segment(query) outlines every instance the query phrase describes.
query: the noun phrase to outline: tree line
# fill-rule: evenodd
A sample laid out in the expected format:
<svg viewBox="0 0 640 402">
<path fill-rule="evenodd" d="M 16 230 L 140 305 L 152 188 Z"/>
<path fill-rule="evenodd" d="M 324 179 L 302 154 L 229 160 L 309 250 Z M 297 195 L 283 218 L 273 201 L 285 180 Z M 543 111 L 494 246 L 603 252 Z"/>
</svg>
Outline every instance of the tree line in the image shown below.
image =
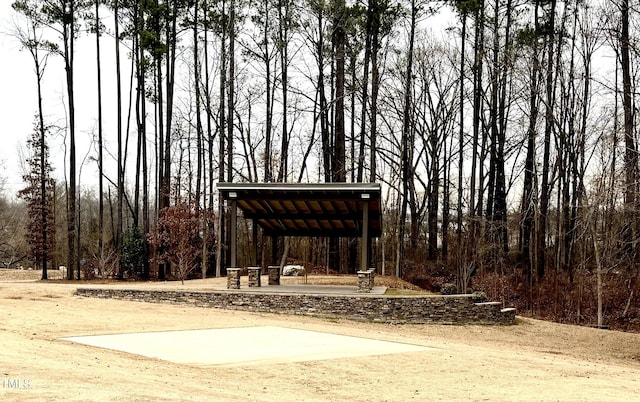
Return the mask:
<svg viewBox="0 0 640 402">
<path fill-rule="evenodd" d="M 604 314 L 630 320 L 638 303 L 639 176 L 635 95 L 637 85 L 637 4 L 626 0 L 456 0 L 452 1 L 236 0 L 18 0 L 12 6 L 24 18 L 15 35 L 32 56 L 39 88 L 50 56 L 62 59 L 66 86 L 65 183 L 52 183 L 47 147 L 52 127 L 46 120 L 47 105 L 39 102 L 23 196 L 29 209 L 29 233 L 38 232 L 32 259 L 45 269 L 54 252 L 65 255 L 70 278 L 79 277 L 83 255 L 94 255 L 96 261 L 116 260 L 115 274 L 122 276 L 128 264 L 136 275 L 165 278 L 176 263 L 161 258 L 172 246 L 158 241 L 159 216 L 184 217 L 198 226 L 198 258 L 189 264 L 201 266 L 201 275 L 222 275 L 228 259 L 226 206 L 215 191 L 215 182 L 376 182 L 384 183 L 384 236 L 373 247 L 374 260 L 389 273 L 437 288 L 444 282 L 455 282 L 460 292 L 481 287 L 528 310 L 575 322 L 585 321 L 588 300 L 594 301 L 598 325 L 603 325 Z M 75 117 L 75 89 L 77 40 L 95 39 L 97 126 L 91 154 L 100 169 L 91 204 L 83 209 L 83 190 L 78 184 Z M 261 238 L 263 249 L 285 249 L 289 256 L 346 272 L 356 269 L 354 239 L 288 239 L 270 244 Z M 115 70 L 116 85 L 104 92 L 101 73 Z M 103 123 L 104 110 L 114 111 L 116 127 L 106 132 Z M 82 220 L 93 214 L 96 226 L 86 233 Z M 105 66 L 100 57 L 109 51 L 116 62 Z M 55 224 L 53 209 L 66 212 Z M 106 142 L 117 145 L 105 155 Z M 56 191 L 61 204 L 54 209 Z"/>
</svg>

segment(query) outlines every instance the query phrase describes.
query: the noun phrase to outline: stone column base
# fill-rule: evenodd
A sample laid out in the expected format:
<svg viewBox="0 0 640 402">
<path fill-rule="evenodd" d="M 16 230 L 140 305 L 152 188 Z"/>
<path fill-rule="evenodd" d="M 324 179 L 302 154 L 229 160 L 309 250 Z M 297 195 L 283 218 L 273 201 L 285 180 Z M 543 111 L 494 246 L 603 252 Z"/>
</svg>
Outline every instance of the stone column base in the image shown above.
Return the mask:
<svg viewBox="0 0 640 402">
<path fill-rule="evenodd" d="M 365 293 L 370 293 L 374 285 L 375 269 L 371 268 L 365 271 L 357 271 L 358 277 L 358 292 Z"/>
<path fill-rule="evenodd" d="M 261 285 L 261 267 L 248 267 L 248 286 L 251 287 L 260 287 Z"/>
<path fill-rule="evenodd" d="M 278 266 L 268 266 L 268 284 L 271 286 L 276 285 L 280 285 L 280 267 Z"/>
<path fill-rule="evenodd" d="M 239 268 L 227 268 L 227 289 L 240 289 L 240 273 L 241 269 Z"/>
</svg>

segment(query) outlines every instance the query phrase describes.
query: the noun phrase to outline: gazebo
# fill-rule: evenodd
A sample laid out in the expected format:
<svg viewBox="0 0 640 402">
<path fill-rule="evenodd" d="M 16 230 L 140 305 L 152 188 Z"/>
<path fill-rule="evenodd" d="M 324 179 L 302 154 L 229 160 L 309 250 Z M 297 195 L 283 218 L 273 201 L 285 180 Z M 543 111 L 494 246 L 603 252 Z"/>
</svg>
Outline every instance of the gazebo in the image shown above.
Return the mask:
<svg viewBox="0 0 640 402">
<path fill-rule="evenodd" d="M 371 239 L 381 235 L 381 186 L 377 183 L 328 183 L 306 184 L 278 183 L 218 183 L 217 188 L 223 199 L 228 200 L 230 205 L 230 237 L 231 267 L 236 267 L 237 216 L 239 207 L 245 218 L 253 220 L 254 224 L 260 226 L 266 236 L 358 237 L 361 239 L 360 262 L 360 270 L 364 271 L 369 268 L 369 247 Z M 253 235 L 257 238 L 256 230 Z"/>
</svg>

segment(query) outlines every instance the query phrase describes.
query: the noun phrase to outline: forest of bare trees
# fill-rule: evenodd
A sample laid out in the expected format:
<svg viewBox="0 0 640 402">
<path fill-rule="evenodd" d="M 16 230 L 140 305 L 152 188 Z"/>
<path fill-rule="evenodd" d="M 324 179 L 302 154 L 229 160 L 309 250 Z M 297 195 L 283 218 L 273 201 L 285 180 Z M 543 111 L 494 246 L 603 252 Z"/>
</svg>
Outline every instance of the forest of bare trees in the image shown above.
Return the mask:
<svg viewBox="0 0 640 402">
<path fill-rule="evenodd" d="M 187 272 L 200 276 L 222 276 L 228 263 L 228 223 L 225 206 L 215 189 L 216 182 L 380 182 L 383 186 L 383 237 L 372 246 L 378 272 L 400 276 L 433 291 L 454 282 L 460 292 L 483 290 L 492 298 L 519 307 L 519 312 L 566 322 L 640 330 L 640 197 L 636 90 L 638 86 L 640 4 L 627 0 L 399 0 L 301 0 L 16 0 L 15 38 L 31 54 L 36 75 L 24 79 L 41 81 L 51 75 L 65 76 L 64 127 L 53 126 L 49 105 L 40 101 L 26 163 L 24 203 L 1 200 L 0 227 L 11 227 L 16 235 L 1 238 L 0 260 L 5 268 L 36 263 L 43 267 L 65 265 L 70 279 L 93 275 L 166 279 L 178 271 L 165 257 L 169 242 L 159 242 L 158 216 L 164 216 L 162 230 L 170 230 L 172 217 L 188 214 L 199 251 Z M 262 264 L 276 247 L 307 266 L 329 267 L 338 273 L 354 273 L 351 239 L 260 239 Z M 75 83 L 78 62 L 95 69 L 95 99 L 78 99 Z M 88 139 L 76 130 L 76 104 L 95 102 L 96 132 Z M 57 140 L 64 148 L 64 172 L 48 172 L 48 147 Z M 240 263 L 249 264 L 252 226 L 240 219 Z M 55 239 L 32 235 L 45 250 L 32 254 L 23 233 L 36 227 Z M 84 60 L 74 50 L 79 40 L 94 42 L 96 60 Z M 99 166 L 98 177 L 79 180 L 84 158 Z M 46 63 L 47 57 L 62 60 L 58 72 Z M 78 153 L 77 143 L 91 143 L 88 155 Z M 102 76 L 107 73 L 116 79 L 105 86 Z"/>
</svg>

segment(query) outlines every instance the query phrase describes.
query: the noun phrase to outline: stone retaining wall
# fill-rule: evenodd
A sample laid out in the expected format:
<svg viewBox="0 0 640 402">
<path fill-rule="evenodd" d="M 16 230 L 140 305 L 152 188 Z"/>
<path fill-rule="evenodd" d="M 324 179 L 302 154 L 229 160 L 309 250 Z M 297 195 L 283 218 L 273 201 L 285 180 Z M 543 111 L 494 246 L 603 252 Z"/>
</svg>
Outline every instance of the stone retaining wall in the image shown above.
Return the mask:
<svg viewBox="0 0 640 402">
<path fill-rule="evenodd" d="M 99 288 L 79 288 L 76 293 L 80 296 L 148 302 L 167 303 L 191 306 L 261 312 L 306 315 L 333 318 L 345 318 L 354 320 L 391 323 L 421 323 L 511 325 L 515 320 L 515 308 L 503 309 L 500 302 L 485 302 L 470 295 L 411 297 L 393 297 L 365 295 L 347 296 L 240 292 L 236 291 L 178 291 Z"/>
</svg>

